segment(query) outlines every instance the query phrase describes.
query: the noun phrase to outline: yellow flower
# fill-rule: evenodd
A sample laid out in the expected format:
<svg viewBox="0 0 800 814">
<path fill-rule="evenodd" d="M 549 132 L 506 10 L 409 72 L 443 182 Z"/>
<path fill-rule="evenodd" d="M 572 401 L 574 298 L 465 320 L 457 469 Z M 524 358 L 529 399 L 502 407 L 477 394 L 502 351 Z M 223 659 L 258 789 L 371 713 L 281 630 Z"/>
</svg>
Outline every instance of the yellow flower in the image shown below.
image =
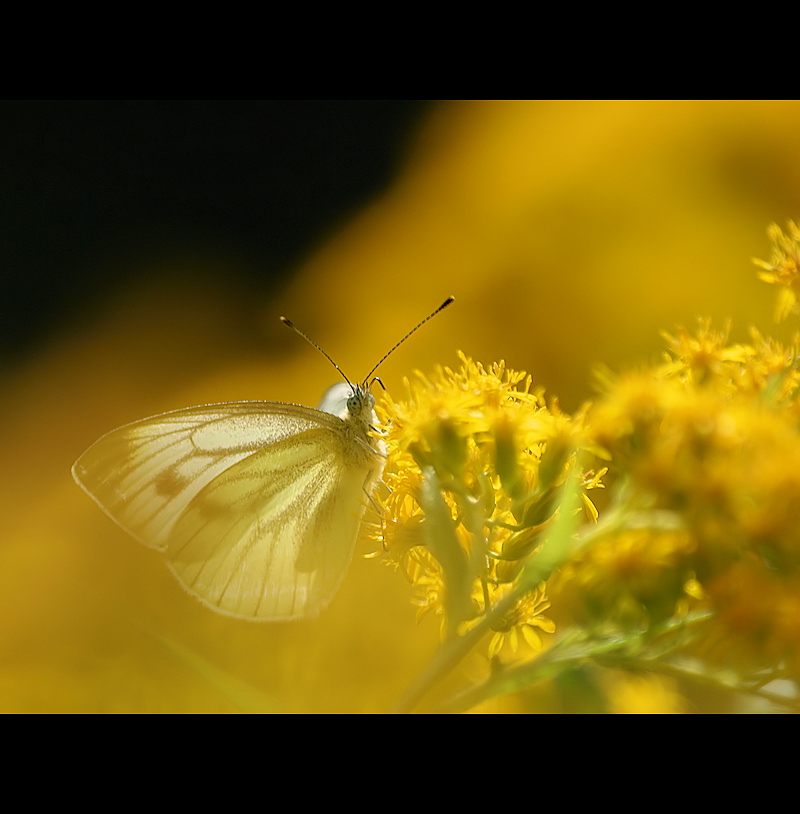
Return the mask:
<svg viewBox="0 0 800 814">
<path fill-rule="evenodd" d="M 603 395 L 572 417 L 531 387 L 530 378 L 499 363 L 487 368 L 461 355 L 461 367 L 413 377 L 403 401 L 387 398 L 378 406 L 388 451 L 382 521 L 375 532 L 383 557 L 401 569 L 415 587 L 420 615 L 438 615 L 447 644 L 435 665 L 446 670 L 450 653 L 483 645 L 492 665 L 474 700 L 525 677 L 533 683 L 549 675 L 555 663 L 576 665 L 591 660 L 604 667 L 650 671 L 676 653 L 698 656 L 738 668 L 742 688 L 758 693 L 765 680 L 800 677 L 800 383 L 798 341 L 786 347 L 752 330 L 750 344 L 728 345 L 728 326 L 719 331 L 704 319 L 694 334 L 682 329 L 665 335 L 669 354 L 662 365 L 617 377 L 606 375 Z M 634 685 L 611 706 L 635 708 L 650 690 Z M 607 461 L 609 470 L 580 471 L 578 449 Z M 584 502 L 585 523 L 576 529 L 570 511 L 577 483 Z M 590 501 L 591 490 L 610 486 L 602 513 Z M 679 708 L 668 691 L 663 706 Z M 557 555 L 551 553 L 551 539 L 560 541 Z"/>
<path fill-rule="evenodd" d="M 394 402 L 388 395 L 377 405 L 389 454 L 383 478 L 387 490 L 380 498 L 384 520 L 374 531 L 385 556 L 398 565 L 418 590 L 422 615 L 432 611 L 443 618 L 445 630 L 453 634 L 476 622 L 513 590 L 526 563 L 538 553 L 542 533 L 554 518 L 557 491 L 575 460 L 575 452 L 583 433 L 583 413 L 576 419 L 562 413 L 555 402 L 548 406 L 541 391 L 531 392 L 531 379 L 526 374 L 507 369 L 502 361 L 487 368 L 462 355 L 459 369 L 440 368 L 430 377 L 418 373 L 406 383 L 406 398 Z M 556 627 L 543 613 L 549 606 L 543 583 L 522 597 L 495 627 L 488 649 L 491 656 L 519 652 L 523 641 L 535 650 L 542 646 L 538 631 L 552 633 Z M 583 480 L 584 490 L 602 487 L 601 473 L 587 473 Z M 593 521 L 598 514 L 587 497 L 586 514 Z"/>
<path fill-rule="evenodd" d="M 797 406 L 795 402 L 800 391 L 800 372 L 796 366 L 800 355 L 800 339 L 796 335 L 790 347 L 785 347 L 774 339 L 762 336 L 756 328 L 750 327 L 752 345 L 746 347 L 747 353 L 746 363 L 742 365 L 738 379 L 738 389 L 741 393 L 758 394 L 767 398 L 775 407 L 784 406 L 795 412 Z"/>
<path fill-rule="evenodd" d="M 736 565 L 708 586 L 708 593 L 717 612 L 711 621 L 709 633 L 702 651 L 715 661 L 752 671 L 767 670 L 765 681 L 770 677 L 790 677 L 796 680 L 800 677 L 800 579 L 796 574 L 788 578 L 767 567 L 755 557 L 749 557 Z"/>
<path fill-rule="evenodd" d="M 544 582 L 519 602 L 494 625 L 488 653 L 491 658 L 498 657 L 502 660 L 514 660 L 520 653 L 521 646 L 525 645 L 535 653 L 542 649 L 543 643 L 538 630 L 551 634 L 555 632 L 555 623 L 543 613 L 550 608 L 551 602 L 546 598 Z"/>
<path fill-rule="evenodd" d="M 661 332 L 671 353 L 667 355 L 667 364 L 660 369 L 660 375 L 669 377 L 674 376 L 687 383 L 701 385 L 713 382 L 718 386 L 735 378 L 740 364 L 747 360 L 747 349 L 743 346 L 737 345 L 729 347 L 727 343 L 731 323 L 727 323 L 723 331 L 712 330 L 710 319 L 700 319 L 697 334 L 691 334 L 683 327 L 677 328 L 675 337 L 667 332 Z"/>
<path fill-rule="evenodd" d="M 784 233 L 778 225 L 773 223 L 768 228 L 768 236 L 773 243 L 772 253 L 769 262 L 754 258 L 753 262 L 762 269 L 758 276 L 765 282 L 782 287 L 776 304 L 775 319 L 779 322 L 786 318 L 795 309 L 800 291 L 800 229 L 792 220 L 788 221 L 787 233 Z"/>
<path fill-rule="evenodd" d="M 613 501 L 605 532 L 578 553 L 563 571 L 553 597 L 556 605 L 576 596 L 593 622 L 612 620 L 623 627 L 644 628 L 695 607 L 714 613 L 705 627 L 705 643 L 721 658 L 756 669 L 779 664 L 800 668 L 800 428 L 798 402 L 797 342 L 787 348 L 752 331 L 752 345 L 727 346 L 727 331 L 715 332 L 705 320 L 694 337 L 682 330 L 667 338 L 672 353 L 663 367 L 606 381 L 606 392 L 587 417 L 590 433 L 611 459 Z"/>
<path fill-rule="evenodd" d="M 624 627 L 645 627 L 669 618 L 686 607 L 689 595 L 685 587 L 692 577 L 691 562 L 696 543 L 692 536 L 684 529 L 660 529 L 652 527 L 627 529 L 598 540 L 570 561 L 556 580 L 556 601 L 579 601 L 581 607 L 575 612 L 593 625 L 614 621 Z"/>
</svg>

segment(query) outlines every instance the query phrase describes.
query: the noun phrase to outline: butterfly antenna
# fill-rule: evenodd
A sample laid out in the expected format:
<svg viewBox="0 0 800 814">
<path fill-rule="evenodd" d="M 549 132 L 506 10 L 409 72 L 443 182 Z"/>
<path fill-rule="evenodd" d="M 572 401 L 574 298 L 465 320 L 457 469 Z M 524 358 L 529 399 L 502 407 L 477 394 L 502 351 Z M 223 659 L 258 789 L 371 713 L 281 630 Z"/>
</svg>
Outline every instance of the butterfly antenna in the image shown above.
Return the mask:
<svg viewBox="0 0 800 814">
<path fill-rule="evenodd" d="M 315 342 L 310 338 L 287 318 L 281 316 L 280 321 L 292 329 L 322 354 L 333 366 L 337 370 L 351 388 L 352 384 L 350 381 L 341 369 L 327 353 Z"/>
<path fill-rule="evenodd" d="M 376 369 L 401 345 L 414 333 L 426 323 L 454 301 L 454 297 L 450 296 L 436 309 L 419 323 L 396 343 L 380 360 L 365 377 L 364 382 L 366 384 Z"/>
</svg>

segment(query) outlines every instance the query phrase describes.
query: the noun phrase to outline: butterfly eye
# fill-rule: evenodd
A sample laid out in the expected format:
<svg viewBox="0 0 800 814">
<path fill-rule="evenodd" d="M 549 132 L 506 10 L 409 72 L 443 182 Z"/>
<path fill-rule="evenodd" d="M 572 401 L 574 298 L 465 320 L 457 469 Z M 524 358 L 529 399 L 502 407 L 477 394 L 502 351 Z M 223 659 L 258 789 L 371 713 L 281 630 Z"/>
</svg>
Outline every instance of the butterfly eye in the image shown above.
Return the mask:
<svg viewBox="0 0 800 814">
<path fill-rule="evenodd" d="M 350 414 L 353 415 L 360 411 L 363 403 L 363 395 L 360 389 L 354 389 L 352 395 L 347 400 L 347 409 Z"/>
</svg>

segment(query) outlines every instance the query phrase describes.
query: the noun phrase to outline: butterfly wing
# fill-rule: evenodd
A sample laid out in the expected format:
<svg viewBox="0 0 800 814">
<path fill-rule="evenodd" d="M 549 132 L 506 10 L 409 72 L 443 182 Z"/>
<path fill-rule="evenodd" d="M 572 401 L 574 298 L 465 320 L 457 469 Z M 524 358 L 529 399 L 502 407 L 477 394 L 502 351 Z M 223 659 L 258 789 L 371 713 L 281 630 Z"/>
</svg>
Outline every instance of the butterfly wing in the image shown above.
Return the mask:
<svg viewBox="0 0 800 814">
<path fill-rule="evenodd" d="M 146 545 L 163 551 L 180 582 L 203 602 L 224 613 L 255 620 L 287 619 L 317 614 L 333 597 L 350 561 L 365 501 L 363 490 L 371 485 L 374 454 L 364 448 L 354 455 L 342 419 L 307 407 L 276 403 L 254 402 L 205 406 L 168 413 L 123 427 L 104 436 L 85 452 L 72 468 L 76 480 L 113 520 Z"/>
</svg>

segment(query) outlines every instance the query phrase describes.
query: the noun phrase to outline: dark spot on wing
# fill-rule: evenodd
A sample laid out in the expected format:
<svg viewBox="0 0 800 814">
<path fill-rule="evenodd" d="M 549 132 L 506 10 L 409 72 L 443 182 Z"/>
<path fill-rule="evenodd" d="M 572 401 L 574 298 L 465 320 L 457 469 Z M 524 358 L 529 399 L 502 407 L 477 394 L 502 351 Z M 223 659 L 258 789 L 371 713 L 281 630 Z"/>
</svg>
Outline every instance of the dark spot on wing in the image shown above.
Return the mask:
<svg viewBox="0 0 800 814">
<path fill-rule="evenodd" d="M 176 466 L 170 466 L 159 473 L 153 482 L 156 492 L 160 497 L 169 498 L 174 497 L 187 487 L 189 479 L 179 474 Z"/>
</svg>

